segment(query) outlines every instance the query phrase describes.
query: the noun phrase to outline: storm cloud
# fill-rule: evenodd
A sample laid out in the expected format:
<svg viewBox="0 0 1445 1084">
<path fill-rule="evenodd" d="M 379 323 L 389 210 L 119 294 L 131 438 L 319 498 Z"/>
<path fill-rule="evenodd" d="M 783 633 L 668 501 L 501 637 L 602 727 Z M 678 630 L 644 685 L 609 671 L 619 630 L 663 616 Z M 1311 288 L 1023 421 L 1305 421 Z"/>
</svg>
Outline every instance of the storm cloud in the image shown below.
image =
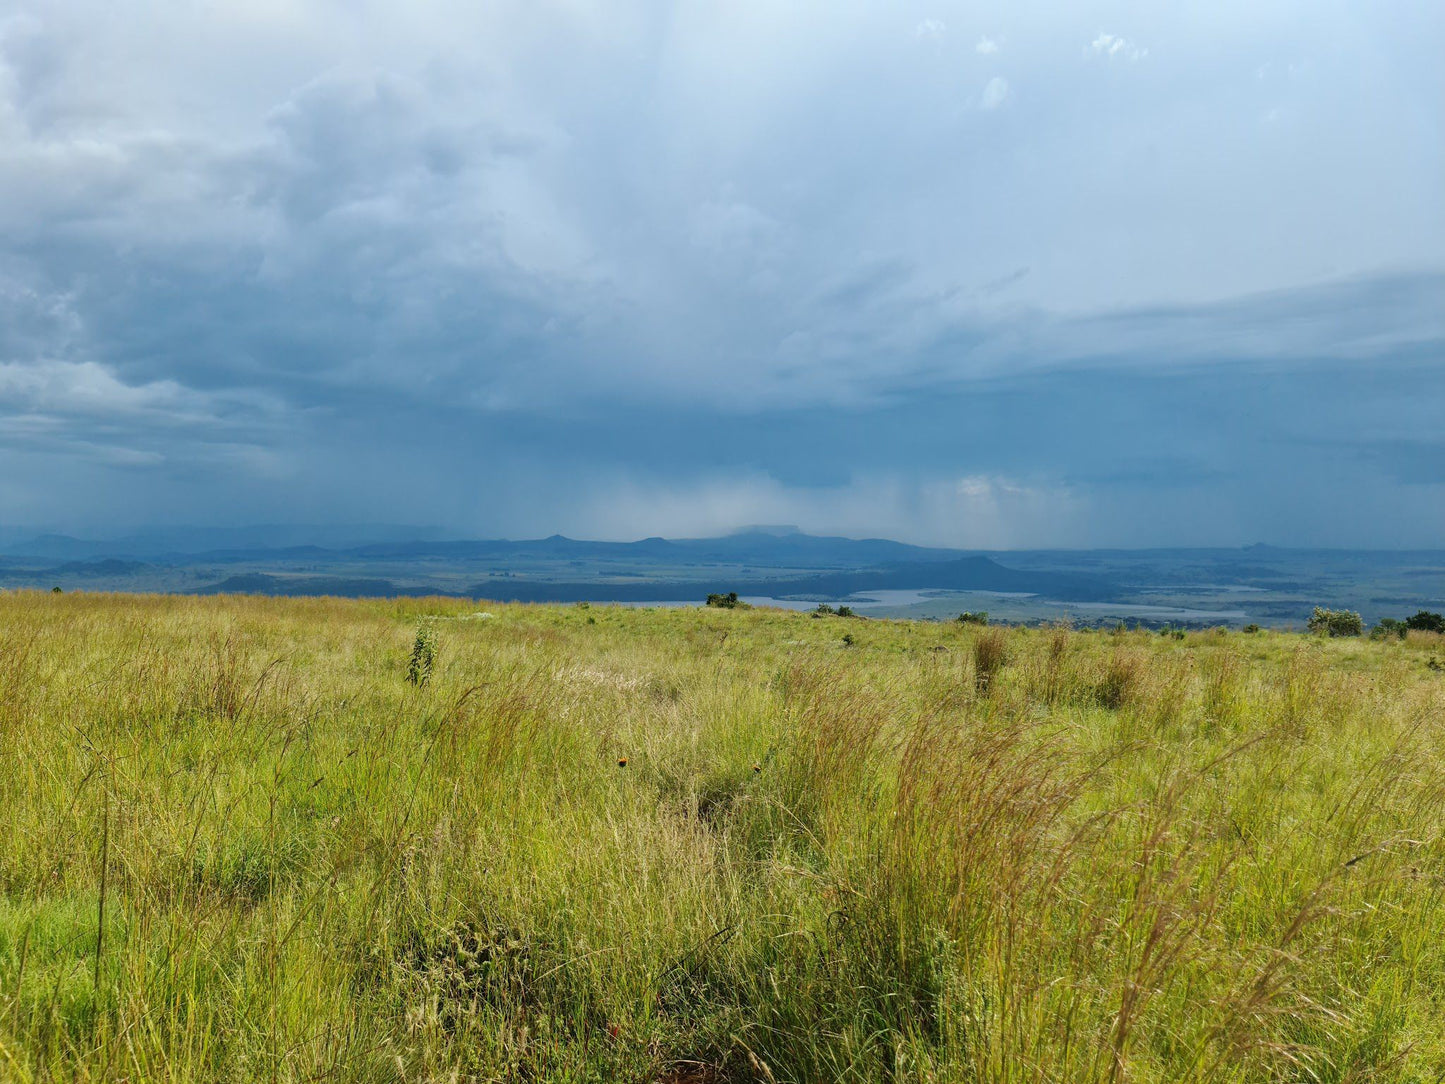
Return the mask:
<svg viewBox="0 0 1445 1084">
<path fill-rule="evenodd" d="M 390 5 L 229 1 L 189 5 L 22 0 L 0 18 L 0 519 L 73 528 L 157 523 L 430 522 L 473 535 L 678 536 L 764 522 L 961 546 L 1214 544 L 1435 545 L 1445 540 L 1445 90 L 1445 13 L 1428 4 L 1084 4 L 522 2 Z"/>
</svg>

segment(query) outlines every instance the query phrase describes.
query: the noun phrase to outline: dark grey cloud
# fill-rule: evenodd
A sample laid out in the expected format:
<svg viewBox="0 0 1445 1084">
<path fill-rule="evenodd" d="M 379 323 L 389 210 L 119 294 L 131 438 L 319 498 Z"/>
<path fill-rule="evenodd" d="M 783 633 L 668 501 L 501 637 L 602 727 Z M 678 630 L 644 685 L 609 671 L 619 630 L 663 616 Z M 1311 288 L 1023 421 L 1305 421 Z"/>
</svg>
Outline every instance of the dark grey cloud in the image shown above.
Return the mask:
<svg viewBox="0 0 1445 1084">
<path fill-rule="evenodd" d="M 1142 12 L 1128 4 L 420 4 L 401 10 L 281 2 L 174 6 L 48 0 L 0 16 L 0 520 L 82 524 L 310 519 L 423 521 L 481 533 L 671 534 L 769 520 L 967 545 L 1270 541 L 1435 543 L 1445 537 L 1438 420 L 1445 411 L 1445 233 L 1440 13 L 1430 8 L 1224 3 Z"/>
</svg>

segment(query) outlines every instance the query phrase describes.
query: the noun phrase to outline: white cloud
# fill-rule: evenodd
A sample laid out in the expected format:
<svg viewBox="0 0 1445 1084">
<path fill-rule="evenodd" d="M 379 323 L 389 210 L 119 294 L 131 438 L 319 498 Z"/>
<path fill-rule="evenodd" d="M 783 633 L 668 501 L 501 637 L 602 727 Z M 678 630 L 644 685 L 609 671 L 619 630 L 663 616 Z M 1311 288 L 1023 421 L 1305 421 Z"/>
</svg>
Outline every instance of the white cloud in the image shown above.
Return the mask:
<svg viewBox="0 0 1445 1084">
<path fill-rule="evenodd" d="M 76 362 L 46 360 L 35 363 L 0 363 L 0 404 L 32 411 L 69 413 L 89 416 L 130 415 L 159 412 L 171 417 L 205 418 L 208 414 L 205 397 L 168 379 L 141 385 L 126 385 L 106 368 L 94 362 Z"/>
<path fill-rule="evenodd" d="M 915 28 L 914 33 L 916 38 L 937 41 L 942 40 L 947 30 L 946 24 L 940 20 L 929 18 L 920 22 Z"/>
<path fill-rule="evenodd" d="M 984 110 L 995 110 L 1008 99 L 1010 92 L 1009 84 L 1004 78 L 996 76 L 990 79 L 983 89 L 980 106 Z"/>
<path fill-rule="evenodd" d="M 975 47 L 976 54 L 985 55 L 989 55 L 998 53 L 1000 48 L 999 43 L 986 35 L 980 38 Z"/>
<path fill-rule="evenodd" d="M 689 234 L 694 243 L 710 253 L 743 252 L 754 256 L 776 244 L 782 229 L 777 221 L 745 202 L 727 199 L 704 201 L 694 213 Z"/>
<path fill-rule="evenodd" d="M 264 392 L 230 389 L 212 392 L 189 387 L 171 378 L 128 383 L 109 367 L 94 361 L 73 361 L 45 358 L 22 362 L 0 362 L 0 413 L 8 416 L 8 436 L 15 438 L 41 438 L 67 435 L 68 440 L 83 439 L 78 435 L 106 432 L 114 436 L 125 433 L 144 443 L 164 433 L 176 438 L 188 434 L 211 443 L 223 432 L 234 433 L 256 428 L 279 409 L 275 399 Z"/>
<path fill-rule="evenodd" d="M 1111 59 L 1120 58 L 1135 61 L 1142 59 L 1148 55 L 1148 49 L 1140 47 L 1135 43 L 1123 37 L 1101 31 L 1089 45 L 1094 53 Z"/>
</svg>

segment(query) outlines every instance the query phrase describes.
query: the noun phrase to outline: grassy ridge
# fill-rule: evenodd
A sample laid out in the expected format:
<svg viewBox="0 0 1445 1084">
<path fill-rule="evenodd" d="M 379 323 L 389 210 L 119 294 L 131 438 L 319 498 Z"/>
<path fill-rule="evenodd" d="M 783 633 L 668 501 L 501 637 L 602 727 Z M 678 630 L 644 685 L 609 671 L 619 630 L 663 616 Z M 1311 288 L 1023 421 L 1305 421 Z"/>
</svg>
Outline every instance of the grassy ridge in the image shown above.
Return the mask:
<svg viewBox="0 0 1445 1084">
<path fill-rule="evenodd" d="M 489 606 L 461 602 L 209 599 L 18 593 L 0 596 L 0 1078 L 18 1080 L 1079 1081 L 1438 1080 L 1445 1071 L 1445 911 L 1445 677 L 1427 664 L 1445 653 L 1438 636 L 1379 643 L 1217 633 L 1172 638 L 819 619 L 796 613 Z M 404 680 L 418 620 L 433 614 L 441 656 L 429 685 Z"/>
</svg>

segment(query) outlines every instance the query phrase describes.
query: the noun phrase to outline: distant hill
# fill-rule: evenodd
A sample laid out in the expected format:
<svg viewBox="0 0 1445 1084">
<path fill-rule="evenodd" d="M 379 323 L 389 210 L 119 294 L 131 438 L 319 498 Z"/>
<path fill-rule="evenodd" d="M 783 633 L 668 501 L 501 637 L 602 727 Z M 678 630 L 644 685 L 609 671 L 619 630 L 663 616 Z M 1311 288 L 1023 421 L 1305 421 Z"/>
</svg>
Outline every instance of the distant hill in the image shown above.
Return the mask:
<svg viewBox="0 0 1445 1084">
<path fill-rule="evenodd" d="M 883 539 L 858 539 L 756 530 L 716 538 L 679 540 L 673 543 L 677 551 L 696 559 L 804 567 L 828 566 L 851 567 L 909 562 L 940 562 L 958 559 L 967 551 L 929 548 Z"/>
<path fill-rule="evenodd" d="M 661 538 L 649 538 L 633 542 L 603 542 L 571 539 L 561 535 L 553 535 L 546 538 L 533 540 L 419 541 L 368 545 L 343 551 L 343 555 L 366 559 L 440 559 L 463 560 L 501 557 L 588 558 L 643 557 L 664 559 L 678 555 L 677 544 Z"/>
<path fill-rule="evenodd" d="M 85 561 L 71 561 L 55 566 L 47 571 L 54 574 L 94 577 L 107 577 L 131 575 L 149 567 L 145 562 L 113 558 L 97 560 Z"/>
<path fill-rule="evenodd" d="M 1445 607 L 1445 551 L 1371 551 L 1220 547 L 986 552 L 917 546 L 881 538 L 860 539 L 809 535 L 791 527 L 757 526 L 719 537 L 596 541 L 557 535 L 531 539 L 460 539 L 422 528 L 348 527 L 160 528 L 106 541 L 11 526 L 0 530 L 0 588 L 125 591 L 374 597 L 445 595 L 528 601 L 699 602 L 712 592 L 779 598 L 864 601 L 869 592 L 939 589 L 1025 595 L 1030 598 L 997 598 L 986 607 L 1002 620 L 1090 620 L 1106 603 L 1109 615 L 1200 624 L 1258 621 L 1302 624 L 1315 604 L 1354 610 L 1367 622 Z M 878 611 L 947 614 L 947 599 L 895 604 L 880 598 Z"/>
<path fill-rule="evenodd" d="M 52 560 L 73 560 L 109 556 L 125 556 L 130 553 L 121 542 L 99 542 L 79 539 L 59 534 L 42 534 L 30 538 L 13 540 L 5 545 L 4 552 L 10 556 L 42 558 Z"/>
<path fill-rule="evenodd" d="M 431 537 L 389 538 L 357 544 L 336 544 L 340 529 L 328 536 L 319 530 L 256 528 L 158 531 L 105 541 L 50 534 L 9 541 L 0 551 L 12 555 L 66 561 L 113 559 L 238 563 L 250 561 L 325 560 L 369 561 L 539 559 L 670 561 L 680 563 L 731 563 L 800 568 L 849 568 L 905 561 L 945 561 L 963 556 L 965 551 L 929 548 L 883 539 L 857 539 L 807 535 L 793 529 L 758 528 L 714 538 L 668 540 L 657 536 L 624 542 L 577 540 L 558 534 L 539 539 L 458 540 Z"/>
<path fill-rule="evenodd" d="M 258 553 L 314 546 L 332 553 L 364 545 L 419 539 L 454 537 L 438 528 L 399 526 L 262 525 L 242 527 L 159 527 L 108 538 L 80 538 L 57 532 L 24 533 L 10 528 L 0 534 L 0 554 L 67 560 L 101 557 L 142 558 L 184 557 L 228 551 Z"/>
<path fill-rule="evenodd" d="M 251 573 L 232 576 L 214 584 L 198 588 L 192 593 L 203 595 L 226 594 L 257 594 L 277 596 L 335 596 L 357 598 L 381 598 L 407 596 L 429 596 L 439 594 L 431 590 L 402 587 L 386 579 L 352 578 L 333 576 L 282 576 L 260 573 Z"/>
<path fill-rule="evenodd" d="M 903 561 L 945 561 L 959 557 L 963 551 L 933 549 L 880 539 L 853 539 L 756 530 L 714 538 L 669 540 L 655 536 L 631 542 L 608 542 L 577 540 L 558 535 L 536 540 L 426 541 L 369 545 L 344 551 L 345 556 L 387 560 L 427 558 L 460 560 L 506 557 L 540 557 L 574 559 L 640 559 L 662 561 L 755 564 L 785 567 L 856 567 Z"/>
</svg>

